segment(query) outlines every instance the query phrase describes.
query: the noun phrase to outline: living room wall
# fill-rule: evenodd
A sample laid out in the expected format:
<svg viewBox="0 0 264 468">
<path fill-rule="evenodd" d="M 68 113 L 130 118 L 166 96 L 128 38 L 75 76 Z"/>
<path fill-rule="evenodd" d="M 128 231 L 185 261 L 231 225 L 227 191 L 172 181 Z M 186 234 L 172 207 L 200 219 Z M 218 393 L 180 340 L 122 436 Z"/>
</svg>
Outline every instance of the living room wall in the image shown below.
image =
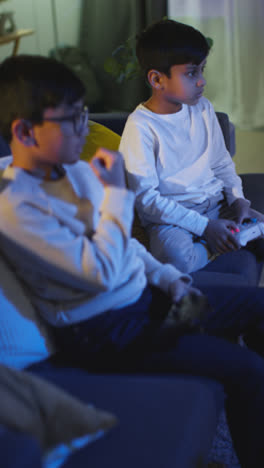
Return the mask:
<svg viewBox="0 0 264 468">
<path fill-rule="evenodd" d="M 30 36 L 21 39 L 19 49 L 19 53 L 26 53 L 48 55 L 51 49 L 56 46 L 56 35 L 54 29 L 54 22 L 53 7 L 54 5 L 56 16 L 58 29 L 58 43 L 65 45 L 76 45 L 79 39 L 80 21 L 80 16 L 82 0 L 75 0 L 71 2 L 63 0 L 9 0 L 2 3 L 0 7 L 0 13 L 7 11 L 14 11 L 14 17 L 16 25 L 18 29 L 34 29 L 34 34 Z M 11 54 L 13 45 L 9 44 L 0 47 L 0 61 Z"/>
</svg>

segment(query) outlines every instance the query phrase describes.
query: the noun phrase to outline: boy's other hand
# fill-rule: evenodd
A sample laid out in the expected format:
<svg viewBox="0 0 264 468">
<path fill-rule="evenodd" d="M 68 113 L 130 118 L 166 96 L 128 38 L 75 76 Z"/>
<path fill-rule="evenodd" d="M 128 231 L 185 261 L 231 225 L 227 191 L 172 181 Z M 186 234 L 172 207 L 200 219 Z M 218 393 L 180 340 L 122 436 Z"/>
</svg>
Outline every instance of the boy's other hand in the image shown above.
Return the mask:
<svg viewBox="0 0 264 468">
<path fill-rule="evenodd" d="M 244 220 L 250 218 L 251 216 L 250 202 L 249 201 L 242 198 L 237 198 L 230 206 L 230 207 L 232 215 L 232 219 L 238 224 L 242 224 Z"/>
<path fill-rule="evenodd" d="M 102 184 L 106 187 L 113 186 L 122 188 L 126 188 L 124 165 L 123 157 L 121 153 L 116 151 L 111 151 L 104 148 L 99 148 L 91 160 L 90 165 L 93 171 Z"/>
<path fill-rule="evenodd" d="M 218 219 L 216 220 L 209 220 L 208 224 L 203 234 L 203 236 L 207 243 L 210 250 L 214 253 L 216 252 L 221 254 L 225 253 L 229 251 L 238 250 L 240 246 L 233 232 L 239 232 L 239 227 L 234 221 L 225 219 Z"/>
</svg>

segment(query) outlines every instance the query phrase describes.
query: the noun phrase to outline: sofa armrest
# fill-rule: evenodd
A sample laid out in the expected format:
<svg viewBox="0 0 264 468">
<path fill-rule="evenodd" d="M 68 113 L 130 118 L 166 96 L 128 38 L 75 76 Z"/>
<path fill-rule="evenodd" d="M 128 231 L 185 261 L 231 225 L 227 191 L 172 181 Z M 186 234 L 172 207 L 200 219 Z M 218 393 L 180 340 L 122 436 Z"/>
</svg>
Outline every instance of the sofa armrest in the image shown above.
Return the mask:
<svg viewBox="0 0 264 468">
<path fill-rule="evenodd" d="M 89 120 L 99 123 L 107 127 L 116 133 L 121 136 L 128 116 L 130 112 L 104 112 L 102 113 L 90 113 L 89 116 Z"/>
<path fill-rule="evenodd" d="M 221 128 L 222 130 L 226 146 L 227 149 L 232 157 L 234 156 L 236 150 L 235 139 L 235 128 L 234 124 L 229 121 L 229 118 L 227 114 L 223 112 L 216 112 L 217 117 Z"/>
<path fill-rule="evenodd" d="M 239 174 L 242 180 L 244 194 L 247 199 L 251 201 L 251 207 L 259 212 L 264 213 L 264 173 L 248 173 L 244 174 Z"/>
<path fill-rule="evenodd" d="M 113 131 L 120 135 L 122 134 L 129 112 L 104 112 L 102 113 L 91 113 L 88 118 L 93 121 L 97 122 L 109 128 Z M 226 146 L 232 157 L 235 153 L 235 132 L 234 125 L 230 122 L 227 114 L 222 112 L 216 112 L 217 117 L 223 133 Z M 0 135 L 0 157 L 6 156 L 11 154 L 10 147 Z"/>
</svg>

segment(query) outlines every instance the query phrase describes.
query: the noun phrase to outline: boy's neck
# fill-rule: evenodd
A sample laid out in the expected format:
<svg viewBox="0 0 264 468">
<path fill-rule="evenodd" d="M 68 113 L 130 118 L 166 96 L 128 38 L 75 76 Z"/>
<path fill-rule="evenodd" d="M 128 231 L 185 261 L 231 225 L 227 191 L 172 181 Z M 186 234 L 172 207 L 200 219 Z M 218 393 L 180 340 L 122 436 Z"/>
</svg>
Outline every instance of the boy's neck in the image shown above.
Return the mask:
<svg viewBox="0 0 264 468">
<path fill-rule="evenodd" d="M 34 153 L 28 148 L 24 149 L 21 145 L 18 145 L 16 141 L 12 141 L 10 147 L 11 145 L 11 151 L 13 155 L 13 161 L 11 165 L 18 168 L 22 169 L 35 177 L 40 178 L 44 180 L 55 180 L 61 177 L 65 172 L 63 166 L 60 164 L 42 164 L 38 162 L 34 156 Z"/>
<path fill-rule="evenodd" d="M 29 173 L 35 177 L 48 181 L 51 180 L 57 180 L 64 176 L 65 175 L 65 171 L 62 165 L 56 164 L 53 166 L 38 168 L 37 167 L 33 168 L 32 166 L 26 164 L 16 163 L 14 160 L 11 165 L 13 167 L 18 167 Z"/>
<path fill-rule="evenodd" d="M 146 108 L 155 113 L 160 114 L 171 114 L 179 112 L 182 108 L 182 104 L 180 103 L 177 104 L 173 103 L 166 102 L 160 99 L 153 95 L 146 101 L 143 104 Z"/>
</svg>

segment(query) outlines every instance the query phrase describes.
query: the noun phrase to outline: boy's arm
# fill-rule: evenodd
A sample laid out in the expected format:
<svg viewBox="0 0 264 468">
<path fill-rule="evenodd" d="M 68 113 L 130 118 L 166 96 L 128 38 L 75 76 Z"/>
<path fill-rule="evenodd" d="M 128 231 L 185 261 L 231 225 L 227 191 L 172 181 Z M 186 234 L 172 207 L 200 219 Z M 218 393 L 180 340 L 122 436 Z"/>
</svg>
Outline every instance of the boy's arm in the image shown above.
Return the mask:
<svg viewBox="0 0 264 468">
<path fill-rule="evenodd" d="M 42 192 L 34 193 L 22 200 L 16 190 L 12 190 L 12 182 L 2 193 L 0 208 L 1 229 L 2 233 L 26 249 L 62 271 L 68 276 L 72 276 L 75 286 L 94 293 L 111 289 L 116 287 L 120 281 L 120 276 L 126 256 L 131 232 L 131 226 L 133 218 L 134 194 L 123 187 L 123 182 L 115 181 L 113 186 L 108 180 L 104 198 L 100 208 L 101 214 L 95 231 L 88 237 L 81 228 L 77 233 L 75 228 L 71 228 L 71 220 L 76 222 L 78 228 L 78 221 L 74 216 L 72 204 L 63 211 L 63 205 L 57 205 L 60 212 L 60 218 L 54 214 L 52 206 L 48 207 Z M 109 166 L 109 153 L 103 165 L 102 153 L 94 162 L 100 172 L 102 179 L 106 180 L 110 171 Z M 113 177 L 116 178 L 119 168 L 113 164 Z M 122 167 L 123 162 L 118 161 Z"/>
<path fill-rule="evenodd" d="M 147 251 L 145 247 L 133 238 L 131 241 L 131 245 L 133 245 L 139 257 L 143 260 L 145 267 L 145 271 L 148 281 L 148 283 L 161 289 L 170 296 L 173 302 L 178 302 L 183 296 L 192 292 L 199 293 L 198 289 L 192 288 L 192 279 L 190 275 L 183 273 L 170 264 L 163 264 L 154 258 L 151 253 Z"/>
<path fill-rule="evenodd" d="M 160 193 L 159 188 L 159 180 L 156 168 L 155 155 L 155 146 L 157 143 L 154 136 L 142 125 L 131 122 L 129 118 L 122 136 L 120 146 L 120 150 L 124 156 L 129 187 L 136 195 L 136 204 L 139 214 L 144 215 L 144 223 L 170 224 L 179 226 L 199 236 L 203 234 L 209 220 L 195 211 L 184 207 L 176 201 Z"/>
</svg>

